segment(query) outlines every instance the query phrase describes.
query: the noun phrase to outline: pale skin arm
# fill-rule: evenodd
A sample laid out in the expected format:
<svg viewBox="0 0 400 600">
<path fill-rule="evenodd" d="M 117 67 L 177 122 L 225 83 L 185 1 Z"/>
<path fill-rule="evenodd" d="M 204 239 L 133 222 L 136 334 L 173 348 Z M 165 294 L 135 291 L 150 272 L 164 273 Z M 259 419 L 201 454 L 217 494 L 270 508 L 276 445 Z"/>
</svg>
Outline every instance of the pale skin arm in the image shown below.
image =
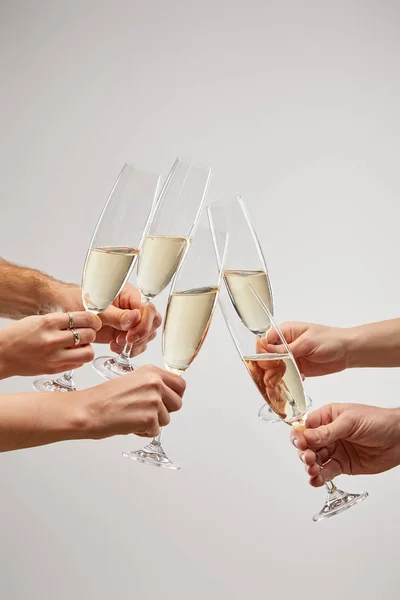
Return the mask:
<svg viewBox="0 0 400 600">
<path fill-rule="evenodd" d="M 400 319 L 394 319 L 385 321 L 363 325 L 351 328 L 347 330 L 347 346 L 348 368 L 367 367 L 395 367 L 400 366 Z"/>
<path fill-rule="evenodd" d="M 8 451 L 44 445 L 62 441 L 78 439 L 100 439 L 115 435 L 134 433 L 144 437 L 155 437 L 161 428 L 169 424 L 170 418 L 169 414 L 180 409 L 185 388 L 185 381 L 178 376 L 153 366 L 145 366 L 137 369 L 131 374 L 95 387 L 68 395 L 68 402 L 63 393 L 36 393 L 0 394 L 0 452 Z"/>
<path fill-rule="evenodd" d="M 290 322 L 281 324 L 281 330 L 297 363 L 302 374 L 306 377 L 312 377 L 336 373 L 348 368 L 373 367 L 393 367 L 400 366 L 400 319 L 394 319 L 385 321 L 348 328 L 331 327 L 312 323 Z M 272 328 L 262 343 L 266 351 L 285 352 L 285 348 Z"/>
<path fill-rule="evenodd" d="M 0 394 L 0 452 L 38 446 L 66 440 L 79 439 L 81 431 L 84 427 L 84 419 L 80 417 L 74 403 L 66 402 L 54 395 L 62 395 L 57 393 L 50 394 L 44 393 L 22 393 L 18 394 Z"/>
</svg>

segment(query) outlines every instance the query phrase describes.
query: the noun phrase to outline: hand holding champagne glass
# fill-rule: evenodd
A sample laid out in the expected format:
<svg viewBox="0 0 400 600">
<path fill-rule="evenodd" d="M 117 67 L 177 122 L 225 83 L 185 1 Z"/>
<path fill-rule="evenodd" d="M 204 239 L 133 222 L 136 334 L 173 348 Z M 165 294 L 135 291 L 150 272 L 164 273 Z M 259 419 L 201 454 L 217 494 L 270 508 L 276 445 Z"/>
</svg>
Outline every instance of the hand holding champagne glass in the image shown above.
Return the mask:
<svg viewBox="0 0 400 600">
<path fill-rule="evenodd" d="M 184 259 L 187 251 L 195 233 L 209 184 L 211 169 L 207 166 L 196 164 L 188 158 L 176 160 L 159 195 L 143 236 L 143 242 L 138 265 L 137 286 L 141 293 L 143 306 L 163 291 L 168 285 Z M 95 362 L 95 367 L 106 379 L 120 376 L 135 369 L 130 358 L 131 344 L 127 343 L 119 356 L 114 359 L 106 358 L 106 369 L 103 365 L 104 359 L 99 358 Z"/>
<path fill-rule="evenodd" d="M 149 217 L 159 185 L 160 176 L 140 170 L 135 165 L 125 164 L 110 194 L 97 223 L 89 248 L 83 270 L 82 285 L 82 300 L 86 310 L 98 315 L 108 308 L 121 291 L 134 267 L 138 258 L 142 232 Z M 54 381 L 42 378 L 34 382 L 35 389 L 39 391 L 75 391 L 76 387 L 73 380 L 73 371 L 68 371 Z M 74 333 L 73 316 L 69 312 L 70 328 Z M 74 334 L 77 347 L 80 343 L 79 334 Z"/>
<path fill-rule="evenodd" d="M 273 352 L 274 346 L 268 344 L 268 353 L 260 339 L 250 333 L 234 312 L 227 293 L 220 293 L 220 305 L 227 325 L 233 340 L 241 358 L 258 390 L 267 404 L 280 419 L 292 427 L 300 427 L 305 428 L 305 419 L 308 408 L 307 398 L 302 380 L 295 361 L 282 334 L 274 322 L 273 318 L 267 307 L 255 291 L 251 288 L 255 298 L 266 313 L 276 338 L 279 342 L 279 351 L 284 347 L 284 352 Z M 325 485 L 327 489 L 327 498 L 322 510 L 313 517 L 313 521 L 319 521 L 340 513 L 365 499 L 369 494 L 350 494 L 337 488 L 333 481 L 327 481 Z"/>
<path fill-rule="evenodd" d="M 214 312 L 219 291 L 222 272 L 216 264 L 211 234 L 208 229 L 200 229 L 179 271 L 175 275 L 169 297 L 163 328 L 163 353 L 166 369 L 176 374 L 182 375 L 190 366 L 200 351 L 208 332 Z M 137 461 L 153 465 L 178 470 L 180 466 L 168 458 L 161 444 L 161 431 L 160 434 L 141 450 L 124 453 L 124 456 Z M 226 246 L 227 235 L 219 232 L 222 246 Z"/>
</svg>

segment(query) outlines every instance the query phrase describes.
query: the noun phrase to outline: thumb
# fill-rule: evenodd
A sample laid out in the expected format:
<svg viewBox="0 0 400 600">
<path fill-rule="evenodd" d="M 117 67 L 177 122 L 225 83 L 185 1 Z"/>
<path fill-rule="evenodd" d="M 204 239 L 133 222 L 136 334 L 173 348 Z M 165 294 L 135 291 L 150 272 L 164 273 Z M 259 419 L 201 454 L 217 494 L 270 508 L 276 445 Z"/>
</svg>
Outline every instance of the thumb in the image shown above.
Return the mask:
<svg viewBox="0 0 400 600">
<path fill-rule="evenodd" d="M 340 440 L 349 436 L 351 432 L 352 422 L 346 414 L 342 413 L 328 425 L 323 425 L 315 429 L 306 429 L 304 432 L 304 436 L 309 446 L 309 447 L 317 449 L 326 446 L 328 446 Z"/>
<path fill-rule="evenodd" d="M 302 339 L 298 337 L 294 342 L 286 344 L 291 352 L 295 358 L 305 356 L 306 352 L 306 349 Z M 281 354 L 287 353 L 287 348 L 282 344 L 275 344 L 267 343 L 265 347 L 266 352 L 271 353 L 283 353 Z"/>
<path fill-rule="evenodd" d="M 119 330 L 126 331 L 131 328 L 136 326 L 140 322 L 141 318 L 141 314 L 139 309 L 129 310 L 123 310 L 111 305 L 111 306 L 102 313 L 100 317 L 104 325 L 107 325 Z"/>
</svg>

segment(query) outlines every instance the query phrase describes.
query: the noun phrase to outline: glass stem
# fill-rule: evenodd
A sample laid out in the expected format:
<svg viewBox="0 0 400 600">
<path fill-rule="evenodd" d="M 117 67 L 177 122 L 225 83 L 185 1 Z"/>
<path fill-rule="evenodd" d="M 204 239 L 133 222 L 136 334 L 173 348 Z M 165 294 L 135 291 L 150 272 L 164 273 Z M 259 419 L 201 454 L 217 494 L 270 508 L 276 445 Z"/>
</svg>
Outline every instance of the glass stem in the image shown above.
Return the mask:
<svg viewBox="0 0 400 600">
<path fill-rule="evenodd" d="M 124 365 L 129 365 L 130 363 L 130 356 L 133 344 L 131 343 L 126 342 L 124 347 L 120 355 L 115 359 L 117 363 Z M 141 304 L 143 308 L 150 300 L 150 298 L 142 294 L 141 297 Z"/>
<path fill-rule="evenodd" d="M 122 351 L 119 356 L 115 359 L 117 363 L 124 365 L 126 365 L 130 363 L 130 353 L 132 348 L 132 344 L 126 343 Z"/>
<path fill-rule="evenodd" d="M 73 380 L 73 376 L 74 370 L 69 370 L 71 371 L 64 372 L 61 376 L 57 378 L 56 382 L 63 386 L 71 388 L 75 388 L 75 385 Z"/>
<path fill-rule="evenodd" d="M 163 428 L 160 428 L 160 431 L 158 435 L 154 438 L 153 443 L 159 443 L 157 444 L 161 445 L 161 443 L 163 432 Z"/>
<path fill-rule="evenodd" d="M 328 494 L 332 494 L 336 492 L 337 490 L 337 489 L 333 481 L 325 481 L 325 486 L 327 490 Z"/>
</svg>

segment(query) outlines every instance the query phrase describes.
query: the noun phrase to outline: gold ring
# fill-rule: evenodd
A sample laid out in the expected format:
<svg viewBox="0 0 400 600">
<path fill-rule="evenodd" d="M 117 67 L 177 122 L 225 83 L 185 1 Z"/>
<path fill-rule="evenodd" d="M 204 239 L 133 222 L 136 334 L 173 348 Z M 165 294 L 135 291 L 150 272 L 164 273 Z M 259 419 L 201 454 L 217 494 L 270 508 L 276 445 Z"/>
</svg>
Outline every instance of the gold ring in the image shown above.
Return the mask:
<svg viewBox="0 0 400 600">
<path fill-rule="evenodd" d="M 71 312 L 67 312 L 67 314 L 69 318 L 69 329 L 72 330 L 74 325 L 73 321 L 73 317 Z"/>
<path fill-rule="evenodd" d="M 74 336 L 74 347 L 76 347 L 80 345 L 80 336 L 78 332 L 73 328 L 70 328 L 70 329 Z"/>
</svg>

